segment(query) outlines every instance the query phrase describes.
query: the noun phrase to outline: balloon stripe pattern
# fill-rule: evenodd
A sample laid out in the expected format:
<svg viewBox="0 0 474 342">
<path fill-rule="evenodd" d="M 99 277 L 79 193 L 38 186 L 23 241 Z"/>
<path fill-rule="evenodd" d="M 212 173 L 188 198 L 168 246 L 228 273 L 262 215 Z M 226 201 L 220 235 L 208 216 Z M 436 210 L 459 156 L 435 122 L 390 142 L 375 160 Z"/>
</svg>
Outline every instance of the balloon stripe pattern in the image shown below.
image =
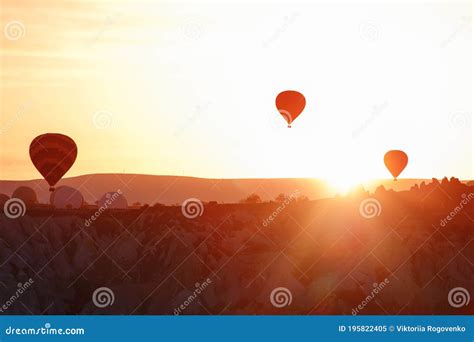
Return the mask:
<svg viewBox="0 0 474 342">
<path fill-rule="evenodd" d="M 34 165 L 51 187 L 50 190 L 54 191 L 54 185 L 59 181 L 75 162 L 77 155 L 77 147 L 74 141 L 69 137 L 65 135 L 54 133 L 47 133 L 37 137 L 31 142 L 29 150 L 30 157 Z"/>
</svg>

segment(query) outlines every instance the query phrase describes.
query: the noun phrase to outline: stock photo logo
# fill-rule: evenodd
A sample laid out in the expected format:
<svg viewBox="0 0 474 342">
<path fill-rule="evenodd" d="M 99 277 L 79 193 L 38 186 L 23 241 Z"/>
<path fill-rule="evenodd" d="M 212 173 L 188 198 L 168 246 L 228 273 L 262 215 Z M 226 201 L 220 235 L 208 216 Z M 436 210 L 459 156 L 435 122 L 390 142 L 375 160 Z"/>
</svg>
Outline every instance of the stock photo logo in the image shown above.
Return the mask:
<svg viewBox="0 0 474 342">
<path fill-rule="evenodd" d="M 291 14 L 287 15 L 284 16 L 281 21 L 277 27 L 272 33 L 272 34 L 265 39 L 262 43 L 262 47 L 264 48 L 268 48 L 275 44 L 284 34 L 295 22 L 298 18 L 301 15 L 297 12 L 292 12 Z"/>
<path fill-rule="evenodd" d="M 461 307 L 469 305 L 470 301 L 470 294 L 468 290 L 462 287 L 456 287 L 452 289 L 451 289 L 448 294 L 448 301 L 451 306 L 455 308 L 461 308 Z"/>
<path fill-rule="evenodd" d="M 9 198 L 4 204 L 4 212 L 5 216 L 11 219 L 15 219 L 25 215 L 26 211 L 26 206 L 24 202 L 21 199 L 17 198 Z"/>
<path fill-rule="evenodd" d="M 449 120 L 449 124 L 451 128 L 457 128 L 455 129 L 465 128 L 469 128 L 471 124 L 471 114 L 467 112 L 463 111 L 458 111 L 451 114 Z"/>
<path fill-rule="evenodd" d="M 359 25 L 359 31 L 360 37 L 364 40 L 372 43 L 378 40 L 380 36 L 380 29 L 379 25 L 375 22 L 371 21 L 366 21 L 368 22 L 364 22 Z"/>
<path fill-rule="evenodd" d="M 188 219 L 194 219 L 202 215 L 204 211 L 204 206 L 202 202 L 198 199 L 196 198 L 189 198 L 182 203 L 181 207 L 181 211 L 184 217 Z"/>
<path fill-rule="evenodd" d="M 174 309 L 173 314 L 176 316 L 185 313 L 185 311 L 195 300 L 199 300 L 198 298 L 203 294 L 205 289 L 212 283 L 212 279 L 208 278 L 203 282 L 201 283 L 198 282 L 194 284 L 195 288 L 192 293 L 188 295 L 180 305 Z"/>
<path fill-rule="evenodd" d="M 104 109 L 102 109 L 93 113 L 92 117 L 92 121 L 95 128 L 102 130 L 109 128 L 112 124 L 113 118 L 113 113 L 108 110 Z"/>
<path fill-rule="evenodd" d="M 15 110 L 15 115 L 8 120 L 5 124 L 1 125 L 0 126 L 0 136 L 6 134 L 17 126 L 20 125 L 23 120 L 28 113 L 31 112 L 32 105 L 31 101 L 27 101 L 23 103 L 22 103 L 16 111 Z"/>
<path fill-rule="evenodd" d="M 361 202 L 359 206 L 359 212 L 362 217 L 367 219 L 371 219 L 381 215 L 382 209 L 382 207 L 380 202 L 377 199 L 373 198 L 368 198 L 361 201 Z"/>
<path fill-rule="evenodd" d="M 377 297 L 377 296 L 390 282 L 388 278 L 385 278 L 382 282 L 378 283 L 373 283 L 373 288 L 369 294 L 363 299 L 361 303 L 351 310 L 352 315 L 355 316 L 359 314 L 369 303 Z"/>
<path fill-rule="evenodd" d="M 22 283 L 21 282 L 17 284 L 17 288 L 15 292 L 6 300 L 4 304 L 0 306 L 0 313 L 7 312 L 8 309 L 12 306 L 13 306 L 16 301 L 20 299 L 25 292 L 33 285 L 34 281 L 31 277 L 26 282 Z M 3 283 L 1 284 L 5 287 Z"/>
<path fill-rule="evenodd" d="M 270 301 L 273 306 L 277 308 L 282 308 L 288 306 L 290 306 L 293 300 L 293 297 L 291 292 L 288 288 L 282 287 L 278 287 L 274 289 L 273 289 L 270 295 Z"/>
<path fill-rule="evenodd" d="M 94 305 L 99 308 L 104 308 L 108 306 L 112 306 L 114 304 L 115 298 L 114 292 L 109 288 L 107 287 L 100 287 L 95 290 L 92 295 L 92 300 Z"/>
<path fill-rule="evenodd" d="M 8 22 L 4 27 L 3 33 L 4 33 L 5 38 L 11 41 L 16 41 L 22 39 L 26 34 L 26 28 L 24 24 L 20 21 L 16 20 L 15 20 Z"/>
</svg>

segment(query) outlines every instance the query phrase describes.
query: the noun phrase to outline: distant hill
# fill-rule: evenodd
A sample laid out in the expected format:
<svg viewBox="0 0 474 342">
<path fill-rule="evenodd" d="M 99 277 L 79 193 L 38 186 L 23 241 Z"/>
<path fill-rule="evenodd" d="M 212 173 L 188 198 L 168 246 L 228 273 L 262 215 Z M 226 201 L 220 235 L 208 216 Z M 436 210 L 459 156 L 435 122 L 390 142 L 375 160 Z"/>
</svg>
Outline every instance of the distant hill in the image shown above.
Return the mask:
<svg viewBox="0 0 474 342">
<path fill-rule="evenodd" d="M 79 189 L 88 203 L 95 203 L 105 192 L 121 190 L 130 204 L 136 202 L 153 205 L 158 202 L 167 205 L 179 203 L 190 197 L 196 197 L 203 201 L 214 201 L 228 203 L 234 203 L 255 192 L 265 201 L 273 199 L 280 193 L 291 194 L 298 190 L 298 196 L 306 196 L 310 199 L 333 197 L 337 192 L 322 180 L 302 178 L 247 179 L 213 179 L 178 176 L 165 176 L 134 174 L 90 174 L 67 178 L 60 181 L 57 186 L 65 185 Z M 36 191 L 39 201 L 45 203 L 49 202 L 49 187 L 43 179 L 22 181 L 0 181 L 0 192 L 9 196 L 20 186 L 27 186 L 32 188 Z M 392 180 L 378 180 L 366 185 L 366 189 L 372 191 L 379 185 L 384 185 L 386 189 L 393 189 L 397 191 L 407 190 L 415 184 L 428 180 L 418 179 L 401 179 L 396 182 Z"/>
</svg>

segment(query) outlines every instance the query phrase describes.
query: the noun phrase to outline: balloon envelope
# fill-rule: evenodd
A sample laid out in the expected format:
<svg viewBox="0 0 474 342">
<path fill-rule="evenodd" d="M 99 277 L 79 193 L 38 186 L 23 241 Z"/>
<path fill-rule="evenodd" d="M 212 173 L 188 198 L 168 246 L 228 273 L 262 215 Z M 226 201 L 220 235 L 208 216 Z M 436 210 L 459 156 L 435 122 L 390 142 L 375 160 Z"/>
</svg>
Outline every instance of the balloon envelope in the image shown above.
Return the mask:
<svg viewBox="0 0 474 342">
<path fill-rule="evenodd" d="M 288 90 L 280 93 L 276 98 L 276 106 L 279 112 L 287 122 L 289 127 L 291 127 L 291 123 L 301 114 L 305 107 L 306 103 L 305 97 L 297 91 Z"/>
<path fill-rule="evenodd" d="M 408 162 L 408 157 L 406 153 L 400 150 L 390 150 L 385 154 L 384 158 L 384 162 L 387 168 L 395 179 L 399 176 L 406 166 Z"/>
<path fill-rule="evenodd" d="M 50 204 L 57 208 L 63 209 L 68 208 L 72 208 L 76 209 L 81 207 L 84 201 L 81 193 L 77 190 L 71 187 L 65 186 L 59 186 L 55 191 L 51 193 L 50 198 Z"/>
<path fill-rule="evenodd" d="M 12 195 L 11 198 L 17 198 L 21 200 L 28 206 L 34 205 L 34 204 L 38 203 L 36 192 L 31 188 L 26 186 L 21 186 L 16 189 L 15 190 Z"/>
<path fill-rule="evenodd" d="M 9 200 L 9 196 L 4 194 L 0 194 L 0 207 L 3 207 L 5 203 Z"/>
<path fill-rule="evenodd" d="M 31 142 L 29 150 L 30 158 L 37 169 L 46 180 L 50 186 L 50 191 L 54 191 L 54 186 L 71 167 L 75 162 L 77 155 L 77 147 L 74 141 L 69 137 L 65 135 L 53 133 L 47 133 L 37 137 Z"/>
</svg>

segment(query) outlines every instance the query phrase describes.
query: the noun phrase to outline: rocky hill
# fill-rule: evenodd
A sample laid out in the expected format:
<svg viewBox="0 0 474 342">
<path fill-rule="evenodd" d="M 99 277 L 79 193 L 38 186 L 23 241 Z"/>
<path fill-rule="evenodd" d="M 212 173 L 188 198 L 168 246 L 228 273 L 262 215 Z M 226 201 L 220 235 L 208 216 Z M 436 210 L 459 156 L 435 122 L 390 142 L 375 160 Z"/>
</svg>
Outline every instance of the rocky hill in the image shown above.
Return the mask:
<svg viewBox="0 0 474 342">
<path fill-rule="evenodd" d="M 281 193 L 289 194 L 297 190 L 304 196 L 314 200 L 333 196 L 338 192 L 322 180 L 303 178 L 245 179 L 213 179 L 179 176 L 166 176 L 131 174 L 90 174 L 74 177 L 64 178 L 56 186 L 68 186 L 79 190 L 87 202 L 93 204 L 107 192 L 121 190 L 130 203 L 138 202 L 145 204 L 153 205 L 157 202 L 168 205 L 180 203 L 190 197 L 195 197 L 205 201 L 216 201 L 220 203 L 236 203 L 250 193 L 255 192 L 264 200 L 271 200 Z M 41 179 L 23 181 L 9 180 L 0 180 L 0 194 L 5 194 L 9 196 L 20 186 L 31 187 L 37 194 L 38 200 L 43 203 L 49 203 L 49 186 L 45 180 Z M 397 191 L 407 190 L 415 184 L 424 181 L 419 179 L 401 179 L 396 182 L 389 180 L 378 180 L 366 185 L 367 189 L 374 189 L 378 184 Z"/>
</svg>

